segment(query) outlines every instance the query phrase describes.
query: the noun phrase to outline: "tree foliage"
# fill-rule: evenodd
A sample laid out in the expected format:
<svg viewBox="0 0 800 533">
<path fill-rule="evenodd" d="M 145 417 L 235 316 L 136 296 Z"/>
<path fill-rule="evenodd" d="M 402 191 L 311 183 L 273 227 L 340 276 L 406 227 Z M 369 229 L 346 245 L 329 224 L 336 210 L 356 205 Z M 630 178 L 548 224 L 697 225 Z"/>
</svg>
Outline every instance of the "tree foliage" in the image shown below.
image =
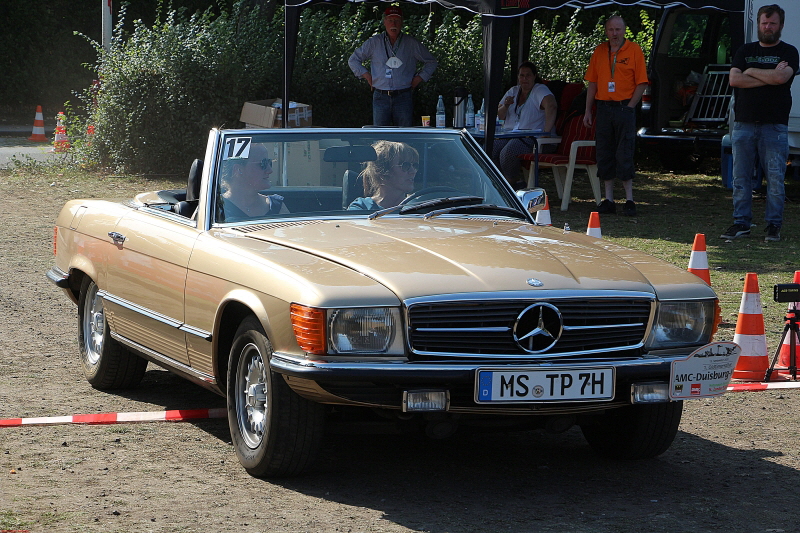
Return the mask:
<svg viewBox="0 0 800 533">
<path fill-rule="evenodd" d="M 150 173 L 181 172 L 194 157 L 202 157 L 209 127 L 238 127 L 238 114 L 243 102 L 264 87 L 274 83 L 281 70 L 280 51 L 283 44 L 282 26 L 278 20 L 267 21 L 254 13 L 212 16 L 209 10 L 182 20 L 177 12 L 169 11 L 163 20 L 149 26 L 137 20 L 130 35 L 124 33 L 122 19 L 116 28 L 111 48 L 107 53 L 94 43 L 100 58 L 95 68 L 101 82 L 99 91 L 86 91 L 83 96 L 87 112 L 86 125 L 94 126 L 95 135 L 80 155 L 84 160 L 130 171 Z M 72 116 L 72 126 L 80 122 Z"/>
<path fill-rule="evenodd" d="M 237 0 L 229 11 L 213 14 L 210 9 L 187 16 L 184 10 L 167 10 L 150 25 L 137 19 L 127 31 L 124 14 L 116 25 L 111 49 L 107 52 L 91 39 L 99 58 L 93 68 L 101 82 L 99 91 L 88 89 L 81 94 L 82 109 L 69 109 L 70 132 L 79 160 L 140 173 L 183 173 L 191 160 L 201 156 L 209 127 L 240 127 L 238 116 L 244 101 L 280 97 L 283 85 L 283 10 L 264 0 Z M 319 6 L 306 8 L 302 13 L 292 88 L 293 100 L 313 105 L 313 121 L 316 126 L 357 127 L 372 122 L 370 87 L 351 72 L 346 62 L 356 47 L 381 30 L 382 6 L 348 3 L 343 6 Z M 415 91 L 415 115 L 432 115 L 439 94 L 450 104 L 456 87 L 466 87 L 478 106 L 483 96 L 483 59 L 481 18 L 460 12 L 417 6 L 405 16 L 405 31 L 419 38 L 440 62 L 434 77 Z M 581 81 L 593 48 L 604 39 L 601 21 L 586 32 L 584 11 L 574 10 L 566 24 L 556 15 L 547 23 L 533 22 L 530 56 L 537 63 L 544 78 Z M 647 50 L 652 39 L 653 22 L 642 10 L 639 34 L 629 34 Z M 91 142 L 83 138 L 88 125 L 95 127 Z M 514 78 L 506 64 L 510 85 Z"/>
</svg>

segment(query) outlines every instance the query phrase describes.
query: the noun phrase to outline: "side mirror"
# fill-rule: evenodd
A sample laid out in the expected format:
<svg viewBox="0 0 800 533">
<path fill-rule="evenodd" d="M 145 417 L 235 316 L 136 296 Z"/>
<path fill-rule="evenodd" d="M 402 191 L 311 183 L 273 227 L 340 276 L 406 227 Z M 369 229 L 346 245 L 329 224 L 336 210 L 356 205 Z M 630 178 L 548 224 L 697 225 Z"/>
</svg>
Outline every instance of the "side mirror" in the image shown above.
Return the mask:
<svg viewBox="0 0 800 533">
<path fill-rule="evenodd" d="M 527 211 L 532 214 L 536 213 L 544 208 L 546 201 L 546 193 L 544 189 L 540 188 L 535 188 L 531 189 L 522 189 L 515 192 L 517 196 Z"/>
</svg>

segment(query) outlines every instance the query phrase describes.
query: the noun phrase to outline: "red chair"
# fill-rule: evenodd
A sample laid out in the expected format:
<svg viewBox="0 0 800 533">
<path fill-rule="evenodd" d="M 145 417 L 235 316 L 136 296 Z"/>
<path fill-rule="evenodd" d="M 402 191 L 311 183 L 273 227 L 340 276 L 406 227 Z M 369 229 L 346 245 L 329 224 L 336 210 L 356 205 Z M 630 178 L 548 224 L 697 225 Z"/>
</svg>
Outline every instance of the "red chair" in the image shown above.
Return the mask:
<svg viewBox="0 0 800 533">
<path fill-rule="evenodd" d="M 597 203 L 601 202 L 601 192 L 597 169 L 595 142 L 595 124 L 594 120 L 591 128 L 586 128 L 583 123 L 583 114 L 567 118 L 564 127 L 563 133 L 556 152 L 549 154 L 538 154 L 538 166 L 552 168 L 559 197 L 562 199 L 561 210 L 566 212 L 571 198 L 571 191 L 574 173 L 576 169 L 582 169 L 587 171 L 594 195 Z M 533 187 L 536 181 L 533 163 L 527 171 L 527 179 L 528 187 Z M 534 153 L 518 156 L 523 160 L 533 162 L 536 157 Z"/>
</svg>

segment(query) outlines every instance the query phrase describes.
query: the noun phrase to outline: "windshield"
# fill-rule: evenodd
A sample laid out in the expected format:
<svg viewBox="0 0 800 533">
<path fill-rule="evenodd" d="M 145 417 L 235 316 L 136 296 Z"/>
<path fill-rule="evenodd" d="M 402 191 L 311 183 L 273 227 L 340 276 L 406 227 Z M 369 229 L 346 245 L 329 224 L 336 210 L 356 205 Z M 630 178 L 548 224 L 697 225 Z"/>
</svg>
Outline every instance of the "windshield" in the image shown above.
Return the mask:
<svg viewBox="0 0 800 533">
<path fill-rule="evenodd" d="M 504 216 L 501 210 L 492 210 L 487 206 L 498 206 L 522 211 L 514 195 L 474 141 L 464 133 L 456 130 L 356 130 L 328 130 L 319 133 L 312 130 L 226 130 L 221 137 L 219 163 L 214 170 L 215 218 L 216 223 L 236 223 L 275 218 L 311 217 L 365 217 L 391 208 L 420 205 L 417 209 L 393 209 L 385 216 L 417 216 L 453 206 L 459 217 L 477 213 L 488 216 Z"/>
</svg>

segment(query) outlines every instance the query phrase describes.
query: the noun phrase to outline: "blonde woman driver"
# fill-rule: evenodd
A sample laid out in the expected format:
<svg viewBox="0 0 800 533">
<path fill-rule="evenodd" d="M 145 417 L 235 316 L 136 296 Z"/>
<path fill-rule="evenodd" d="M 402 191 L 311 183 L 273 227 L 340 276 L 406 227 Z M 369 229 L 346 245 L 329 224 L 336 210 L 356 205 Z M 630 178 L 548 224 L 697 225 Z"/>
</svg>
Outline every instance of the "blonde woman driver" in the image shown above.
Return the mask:
<svg viewBox="0 0 800 533">
<path fill-rule="evenodd" d="M 348 210 L 360 210 L 375 211 L 395 206 L 402 202 L 414 189 L 414 182 L 419 164 L 419 155 L 416 149 L 404 143 L 388 141 L 379 141 L 373 144 L 377 157 L 375 161 L 368 162 L 362 174 L 365 196 L 356 199 L 348 206 Z"/>
</svg>

